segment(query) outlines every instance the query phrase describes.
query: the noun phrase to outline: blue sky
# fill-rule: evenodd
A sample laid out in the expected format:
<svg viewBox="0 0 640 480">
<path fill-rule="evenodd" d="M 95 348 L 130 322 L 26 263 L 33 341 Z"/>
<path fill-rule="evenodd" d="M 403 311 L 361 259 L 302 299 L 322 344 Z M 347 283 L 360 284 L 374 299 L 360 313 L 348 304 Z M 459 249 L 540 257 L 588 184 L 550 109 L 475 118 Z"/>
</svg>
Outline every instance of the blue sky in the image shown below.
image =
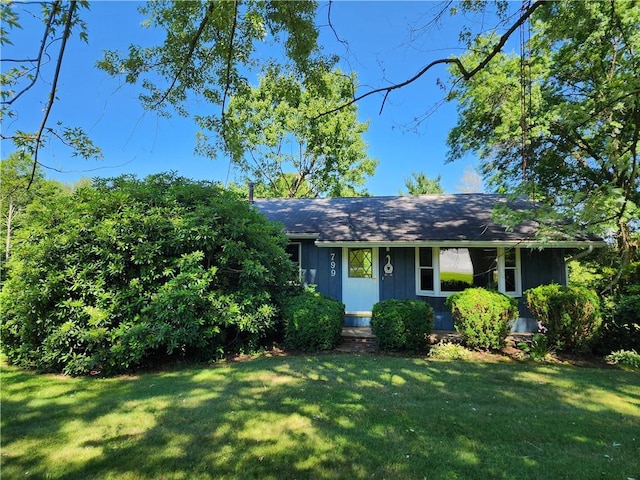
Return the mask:
<svg viewBox="0 0 640 480">
<path fill-rule="evenodd" d="M 176 116 L 167 119 L 143 110 L 138 99 L 139 89 L 96 69 L 95 63 L 106 49 L 125 50 L 130 43 L 147 42 L 149 32 L 140 28 L 141 17 L 136 10 L 139 2 L 92 2 L 90 10 L 82 12 L 88 26 L 88 45 L 75 38 L 69 42 L 59 85 L 58 100 L 51 113 L 50 122 L 62 121 L 66 124 L 81 126 L 103 150 L 105 159 L 98 161 L 72 158 L 68 149 L 58 143 L 51 143 L 39 153 L 42 164 L 48 165 L 47 176 L 70 183 L 82 177 L 107 176 L 134 173 L 140 176 L 171 170 L 190 178 L 225 182 L 235 179 L 227 158 L 211 159 L 195 156 L 194 149 L 197 129 L 192 120 Z M 457 38 L 462 19 L 449 20 L 419 35 L 415 29 L 428 21 L 439 4 L 432 2 L 338 2 L 331 6 L 332 23 L 341 40 L 348 42 L 348 50 L 327 26 L 327 3 L 319 5 L 318 23 L 323 25 L 320 41 L 326 51 L 340 55 L 342 70 L 356 70 L 363 91 L 406 80 L 431 60 L 461 53 Z M 414 171 L 423 171 L 430 177 L 442 176 L 442 185 L 446 192 L 454 193 L 466 168 L 474 168 L 473 157 L 445 165 L 447 133 L 456 123 L 455 104 L 443 104 L 417 125 L 413 119 L 431 111 L 443 100 L 444 92 L 435 84 L 438 78 L 444 80 L 448 77 L 444 66 L 440 66 L 413 84 L 394 92 L 387 100 L 380 115 L 382 96 L 373 96 L 359 103 L 360 120 L 371 120 L 366 138 L 369 156 L 379 159 L 377 173 L 367 182 L 366 189 L 373 195 L 396 195 L 404 186 L 404 179 Z M 15 129 L 35 131 L 41 120 L 45 95 L 34 89 L 17 104 L 18 118 L 3 120 L 3 134 Z M 14 47 L 3 47 L 3 58 L 33 55 L 37 48 L 40 32 L 25 22 L 25 28 L 14 39 Z M 12 146 L 3 140 L 2 158 L 12 152 Z M 492 25 L 489 17 L 486 25 L 476 24 L 479 29 Z"/>
</svg>

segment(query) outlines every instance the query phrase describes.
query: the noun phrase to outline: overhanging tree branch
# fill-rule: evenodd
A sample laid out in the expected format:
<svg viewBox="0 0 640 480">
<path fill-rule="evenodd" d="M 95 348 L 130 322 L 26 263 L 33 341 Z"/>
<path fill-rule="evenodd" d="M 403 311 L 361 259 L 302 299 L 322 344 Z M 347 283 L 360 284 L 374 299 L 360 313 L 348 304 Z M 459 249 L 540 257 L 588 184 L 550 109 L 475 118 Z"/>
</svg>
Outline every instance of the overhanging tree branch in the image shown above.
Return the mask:
<svg viewBox="0 0 640 480">
<path fill-rule="evenodd" d="M 45 110 L 43 118 L 36 137 L 34 151 L 33 165 L 27 189 L 30 188 L 34 180 L 38 162 L 38 155 L 42 137 L 44 131 L 52 108 L 55 101 L 58 80 L 61 68 L 67 41 L 71 33 L 73 21 L 73 16 L 77 5 L 77 1 L 71 1 L 66 19 L 56 66 L 48 101 Z"/>
<path fill-rule="evenodd" d="M 196 33 L 189 44 L 189 49 L 178 71 L 174 77 L 170 85 L 159 100 L 155 103 L 153 108 L 156 108 L 166 100 L 178 81 L 192 57 L 195 50 L 207 24 L 215 6 L 215 2 L 211 1 L 200 24 Z"/>
<path fill-rule="evenodd" d="M 238 6 L 238 1 L 234 0 L 234 5 L 233 20 L 230 33 L 228 50 L 226 70 L 225 77 L 225 86 L 223 94 L 222 105 L 222 116 L 224 116 L 225 112 L 226 101 L 228 96 L 231 80 L 231 72 L 233 57 L 233 51 L 234 39 L 237 26 Z"/>
<path fill-rule="evenodd" d="M 41 42 L 37 58 L 33 60 L 21 60 L 3 59 L 3 61 L 8 62 L 12 61 L 21 63 L 30 62 L 36 62 L 36 71 L 30 83 L 26 86 L 12 98 L 9 100 L 1 102 L 4 104 L 11 105 L 26 92 L 33 87 L 39 76 L 42 59 L 51 27 L 60 7 L 60 1 L 55 1 L 52 6 Z"/>
<path fill-rule="evenodd" d="M 395 90 L 402 88 L 414 82 L 420 78 L 436 65 L 445 64 L 450 64 L 456 66 L 461 75 L 465 80 L 469 80 L 488 65 L 491 61 L 502 49 L 510 37 L 532 14 L 535 10 L 544 4 L 546 0 L 538 0 L 527 8 L 512 26 L 503 34 L 487 56 L 474 68 L 470 70 L 466 68 L 459 58 L 451 58 L 434 60 L 409 79 L 402 82 L 385 87 L 375 89 L 353 98 L 353 99 L 337 107 L 322 113 L 315 118 L 325 116 L 345 108 L 375 94 L 381 93 L 385 94 L 380 110 L 381 114 L 385 103 L 390 93 Z"/>
</svg>

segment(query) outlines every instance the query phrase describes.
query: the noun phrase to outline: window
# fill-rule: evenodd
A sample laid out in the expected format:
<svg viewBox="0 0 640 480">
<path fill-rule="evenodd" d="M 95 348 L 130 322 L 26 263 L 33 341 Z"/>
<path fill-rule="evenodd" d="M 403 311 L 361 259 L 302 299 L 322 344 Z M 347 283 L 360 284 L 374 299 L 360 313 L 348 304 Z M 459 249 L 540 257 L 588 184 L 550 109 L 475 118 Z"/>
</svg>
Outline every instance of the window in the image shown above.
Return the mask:
<svg viewBox="0 0 640 480">
<path fill-rule="evenodd" d="M 440 279 L 440 292 L 458 292 L 470 287 L 497 288 L 497 249 L 493 248 L 486 249 L 478 248 L 439 248 Z"/>
<path fill-rule="evenodd" d="M 288 243 L 285 249 L 289 256 L 292 262 L 297 265 L 299 273 L 299 278 L 300 282 L 304 283 L 305 281 L 302 268 L 301 270 L 301 243 Z"/>
<path fill-rule="evenodd" d="M 433 255 L 432 248 L 419 248 L 419 273 L 418 280 L 419 290 L 424 291 L 434 291 L 434 274 Z"/>
<path fill-rule="evenodd" d="M 300 259 L 300 250 L 301 244 L 299 243 L 289 243 L 286 247 L 286 252 L 289 254 L 291 261 L 300 267 L 301 264 Z"/>
<path fill-rule="evenodd" d="M 520 249 L 512 248 L 501 249 L 499 260 L 500 269 L 499 290 L 509 295 L 516 296 L 521 295 L 522 286 L 521 285 L 520 262 Z"/>
<path fill-rule="evenodd" d="M 348 248 L 348 276 L 352 278 L 371 278 L 373 270 L 372 259 L 372 248 Z"/>
<path fill-rule="evenodd" d="M 500 248 L 492 247 L 488 248 L 472 247 L 459 248 L 449 247 L 421 247 L 416 250 L 417 269 L 416 273 L 417 295 L 427 295 L 444 296 L 472 287 L 481 287 L 498 290 L 513 296 L 521 295 L 519 248 Z"/>
<path fill-rule="evenodd" d="M 517 269 L 516 250 L 512 248 L 504 250 L 504 266 L 505 286 L 504 290 L 508 293 L 516 293 L 518 290 L 518 284 L 516 275 Z"/>
</svg>

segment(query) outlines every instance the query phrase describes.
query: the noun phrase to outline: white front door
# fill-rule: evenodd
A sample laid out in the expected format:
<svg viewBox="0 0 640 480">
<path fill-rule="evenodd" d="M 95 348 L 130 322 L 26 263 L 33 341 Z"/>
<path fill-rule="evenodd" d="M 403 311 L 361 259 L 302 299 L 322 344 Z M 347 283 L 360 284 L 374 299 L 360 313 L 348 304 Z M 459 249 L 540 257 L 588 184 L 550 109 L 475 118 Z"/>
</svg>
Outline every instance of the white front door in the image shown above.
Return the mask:
<svg viewBox="0 0 640 480">
<path fill-rule="evenodd" d="M 379 298 L 378 270 L 379 266 L 378 257 L 378 248 L 366 247 L 354 247 L 352 248 L 343 248 L 343 291 L 342 300 L 345 305 L 346 313 L 371 312 L 373 305 L 378 302 Z"/>
</svg>

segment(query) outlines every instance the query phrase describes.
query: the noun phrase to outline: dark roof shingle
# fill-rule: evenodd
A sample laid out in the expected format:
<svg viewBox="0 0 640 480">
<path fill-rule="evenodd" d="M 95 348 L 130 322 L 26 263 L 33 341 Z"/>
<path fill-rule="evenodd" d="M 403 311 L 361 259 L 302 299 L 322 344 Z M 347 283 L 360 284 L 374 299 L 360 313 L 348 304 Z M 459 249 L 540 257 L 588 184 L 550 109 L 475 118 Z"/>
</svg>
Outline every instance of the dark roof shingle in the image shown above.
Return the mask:
<svg viewBox="0 0 640 480">
<path fill-rule="evenodd" d="M 520 242 L 534 239 L 536 229 L 536 222 L 525 222 L 510 230 L 492 221 L 493 206 L 506 202 L 506 197 L 492 194 L 445 194 L 441 195 L 428 195 L 377 197 L 279 199 L 259 199 L 255 201 L 255 206 L 271 220 L 283 223 L 289 237 L 317 235 L 317 242 L 422 242 L 455 241 L 478 242 Z M 511 205 L 517 209 L 532 208 L 531 202 L 518 201 Z M 588 239 L 572 239 L 580 242 Z"/>
</svg>

